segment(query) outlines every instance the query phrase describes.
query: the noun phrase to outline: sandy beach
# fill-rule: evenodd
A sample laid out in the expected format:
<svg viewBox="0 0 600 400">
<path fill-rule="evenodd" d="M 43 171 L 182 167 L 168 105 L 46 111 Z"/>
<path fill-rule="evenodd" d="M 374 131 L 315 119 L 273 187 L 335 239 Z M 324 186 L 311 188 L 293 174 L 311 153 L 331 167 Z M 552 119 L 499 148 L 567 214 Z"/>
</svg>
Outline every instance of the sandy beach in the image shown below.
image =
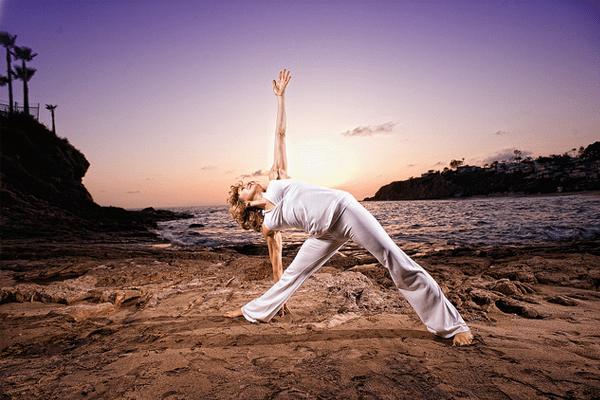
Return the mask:
<svg viewBox="0 0 600 400">
<path fill-rule="evenodd" d="M 405 244 L 400 246 L 432 274 L 471 327 L 476 339 L 472 346 L 458 348 L 428 332 L 392 284 L 385 270 L 366 251 L 348 244 L 317 273 L 312 276 L 288 302 L 293 314 L 275 318 L 269 323 L 252 324 L 241 318 L 230 320 L 220 315 L 257 297 L 270 287 L 272 280 L 266 247 L 212 248 L 175 246 L 155 240 L 132 240 L 126 242 L 104 240 L 55 243 L 44 240 L 7 240 L 2 247 L 0 360 L 1 399 L 455 399 L 592 399 L 600 397 L 600 239 L 574 242 L 500 246 Z M 288 265 L 298 248 L 285 247 L 284 264 Z"/>
</svg>

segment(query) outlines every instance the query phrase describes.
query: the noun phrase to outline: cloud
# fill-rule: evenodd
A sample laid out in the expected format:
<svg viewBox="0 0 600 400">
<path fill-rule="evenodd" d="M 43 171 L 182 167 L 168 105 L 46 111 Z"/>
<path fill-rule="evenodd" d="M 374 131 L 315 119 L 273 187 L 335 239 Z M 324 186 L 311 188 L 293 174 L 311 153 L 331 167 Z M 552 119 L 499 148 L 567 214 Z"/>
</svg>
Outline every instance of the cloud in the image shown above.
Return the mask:
<svg viewBox="0 0 600 400">
<path fill-rule="evenodd" d="M 496 161 L 509 161 L 515 157 L 514 153 L 515 149 L 504 149 L 496 154 L 488 157 L 483 160 L 481 164 L 490 164 Z M 533 153 L 529 151 L 521 150 L 521 158 L 524 158 L 533 154 Z"/>
<path fill-rule="evenodd" d="M 125 193 L 130 194 L 139 194 L 142 192 L 138 190 L 136 191 L 128 191 Z"/>
<path fill-rule="evenodd" d="M 368 126 L 366 127 L 360 126 L 352 130 L 347 131 L 341 134 L 344 136 L 349 137 L 359 136 L 360 137 L 372 136 L 376 134 L 389 134 L 393 132 L 393 127 L 398 123 L 394 122 L 388 122 L 383 124 L 375 126 Z"/>
<path fill-rule="evenodd" d="M 206 171 L 211 170 L 215 170 L 219 168 L 217 166 L 207 165 L 209 166 L 205 166 L 201 168 L 201 170 Z"/>
<path fill-rule="evenodd" d="M 258 170 L 250 174 L 244 174 L 239 176 L 238 179 L 244 179 L 261 177 L 266 176 L 268 175 L 269 171 L 262 170 Z"/>
<path fill-rule="evenodd" d="M 504 131 L 498 131 L 494 134 L 499 136 L 508 134 L 508 132 Z"/>
</svg>

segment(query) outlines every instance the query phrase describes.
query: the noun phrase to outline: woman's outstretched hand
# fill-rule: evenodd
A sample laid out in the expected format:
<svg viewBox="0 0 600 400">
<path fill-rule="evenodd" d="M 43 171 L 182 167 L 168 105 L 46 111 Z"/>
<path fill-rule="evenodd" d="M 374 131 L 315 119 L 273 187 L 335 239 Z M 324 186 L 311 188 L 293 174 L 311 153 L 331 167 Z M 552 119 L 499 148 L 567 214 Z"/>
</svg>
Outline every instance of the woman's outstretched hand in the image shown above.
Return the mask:
<svg viewBox="0 0 600 400">
<path fill-rule="evenodd" d="M 290 80 L 291 79 L 290 72 L 285 69 L 282 71 L 280 71 L 279 76 L 277 81 L 273 80 L 273 90 L 275 95 L 279 97 L 284 96 L 285 91 L 286 87 Z"/>
</svg>

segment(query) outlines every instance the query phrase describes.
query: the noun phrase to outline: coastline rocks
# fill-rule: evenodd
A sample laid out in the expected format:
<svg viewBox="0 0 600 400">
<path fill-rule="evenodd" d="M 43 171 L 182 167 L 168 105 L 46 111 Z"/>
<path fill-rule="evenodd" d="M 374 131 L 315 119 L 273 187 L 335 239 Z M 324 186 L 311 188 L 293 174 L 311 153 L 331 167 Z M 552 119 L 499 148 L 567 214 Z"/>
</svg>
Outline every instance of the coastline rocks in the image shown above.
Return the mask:
<svg viewBox="0 0 600 400">
<path fill-rule="evenodd" d="M 495 278 L 500 279 L 504 278 L 529 284 L 538 284 L 565 286 L 570 286 L 585 289 L 598 289 L 600 286 L 600 270 L 594 267 L 600 264 L 600 257 L 592 254 L 586 254 L 580 255 L 577 254 L 573 255 L 564 255 L 559 258 L 555 258 L 536 256 L 518 261 L 508 263 L 504 266 L 491 266 L 487 272 L 487 274 Z"/>
<path fill-rule="evenodd" d="M 139 211 L 130 211 L 115 207 L 101 207 L 93 201 L 92 197 L 83 184 L 83 178 L 90 165 L 85 156 L 65 139 L 60 138 L 33 118 L 23 114 L 6 115 L 2 114 L 0 120 L 2 142 L 0 158 L 0 237 L 4 239 L 27 238 L 49 238 L 55 241 L 68 241 L 81 237 L 98 237 L 100 232 L 106 237 L 126 234 L 147 240 L 157 236 L 149 230 L 158 228 L 156 222 L 191 217 L 190 215 L 149 208 Z"/>
</svg>

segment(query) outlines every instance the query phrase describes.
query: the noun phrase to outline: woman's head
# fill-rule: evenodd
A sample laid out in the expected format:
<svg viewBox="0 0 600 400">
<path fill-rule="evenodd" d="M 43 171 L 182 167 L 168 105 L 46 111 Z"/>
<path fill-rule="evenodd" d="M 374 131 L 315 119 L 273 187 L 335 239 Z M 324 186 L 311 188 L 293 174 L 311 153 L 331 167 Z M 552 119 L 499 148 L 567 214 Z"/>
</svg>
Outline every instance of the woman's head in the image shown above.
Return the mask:
<svg viewBox="0 0 600 400">
<path fill-rule="evenodd" d="M 229 196 L 227 201 L 230 207 L 229 209 L 229 213 L 238 224 L 245 230 L 252 229 L 260 233 L 263 220 L 263 215 L 262 210 L 247 205 L 248 201 L 254 200 L 254 191 L 257 190 L 257 183 L 251 182 L 245 185 L 240 181 L 239 183 L 231 186 L 229 192 Z"/>
</svg>

